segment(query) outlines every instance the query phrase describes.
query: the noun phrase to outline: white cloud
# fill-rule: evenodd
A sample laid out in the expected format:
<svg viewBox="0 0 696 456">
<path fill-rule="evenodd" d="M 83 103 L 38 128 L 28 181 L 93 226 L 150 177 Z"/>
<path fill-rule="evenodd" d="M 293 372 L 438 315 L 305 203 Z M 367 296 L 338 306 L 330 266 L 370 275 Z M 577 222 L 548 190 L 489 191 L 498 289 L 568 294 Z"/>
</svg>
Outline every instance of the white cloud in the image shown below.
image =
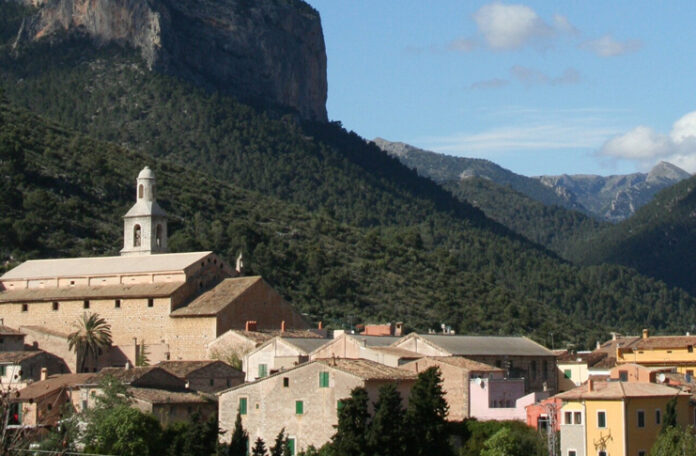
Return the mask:
<svg viewBox="0 0 696 456">
<path fill-rule="evenodd" d="M 597 39 L 588 41 L 581 44 L 580 47 L 590 51 L 601 57 L 612 57 L 622 55 L 639 50 L 642 46 L 642 42 L 638 40 L 634 40 L 618 41 L 610 35 L 605 35 Z"/>
<path fill-rule="evenodd" d="M 640 126 L 620 135 L 616 136 L 605 142 L 599 151 L 600 155 L 608 157 L 628 160 L 637 162 L 643 168 L 651 167 L 660 161 L 668 161 L 690 172 L 696 172 L 696 110 L 683 116 L 675 122 L 669 134 L 662 134 L 647 126 Z"/>
<path fill-rule="evenodd" d="M 489 47 L 498 50 L 510 50 L 520 48 L 536 38 L 553 34 L 553 28 L 544 22 L 533 9 L 524 5 L 509 5 L 498 2 L 482 6 L 473 16 L 479 30 Z"/>
</svg>

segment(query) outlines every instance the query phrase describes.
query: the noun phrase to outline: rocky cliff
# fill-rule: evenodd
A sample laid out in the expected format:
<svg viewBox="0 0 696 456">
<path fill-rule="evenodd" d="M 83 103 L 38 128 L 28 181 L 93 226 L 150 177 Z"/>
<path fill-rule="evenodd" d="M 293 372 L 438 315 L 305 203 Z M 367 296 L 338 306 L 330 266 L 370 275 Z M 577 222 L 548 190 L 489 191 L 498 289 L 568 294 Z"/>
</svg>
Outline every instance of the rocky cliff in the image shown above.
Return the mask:
<svg viewBox="0 0 696 456">
<path fill-rule="evenodd" d="M 116 42 L 138 48 L 151 69 L 183 77 L 203 86 L 212 87 L 234 95 L 242 100 L 294 107 L 303 118 L 323 121 L 327 119 L 326 106 L 327 88 L 325 47 L 319 13 L 300 0 L 20 0 L 36 7 L 39 11 L 22 26 L 19 41 L 61 36 L 66 32 L 85 33 L 99 43 Z"/>
</svg>

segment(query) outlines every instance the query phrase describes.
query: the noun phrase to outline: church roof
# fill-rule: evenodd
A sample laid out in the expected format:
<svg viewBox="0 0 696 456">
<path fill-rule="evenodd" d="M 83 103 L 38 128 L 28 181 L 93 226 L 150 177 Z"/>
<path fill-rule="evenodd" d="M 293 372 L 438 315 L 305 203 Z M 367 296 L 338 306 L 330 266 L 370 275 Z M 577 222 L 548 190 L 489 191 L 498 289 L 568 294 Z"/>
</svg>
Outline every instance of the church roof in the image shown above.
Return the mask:
<svg viewBox="0 0 696 456">
<path fill-rule="evenodd" d="M 81 277 L 107 275 L 177 271 L 183 270 L 213 253 L 209 251 L 204 252 L 178 253 L 131 256 L 91 257 L 60 259 L 30 260 L 23 263 L 1 276 L 0 280 L 18 280 L 65 277 Z"/>
<path fill-rule="evenodd" d="M 102 299 L 139 298 L 145 297 L 154 298 L 168 297 L 185 284 L 182 282 L 164 282 L 160 283 L 137 284 L 131 285 L 82 286 L 57 288 L 34 288 L 4 291 L 0 293 L 0 303 L 35 302 L 61 300 Z"/>
<path fill-rule="evenodd" d="M 173 317 L 196 316 L 215 316 L 221 311 L 238 298 L 248 289 L 255 284 L 263 280 L 260 276 L 252 276 L 248 277 L 229 278 L 224 280 L 213 288 L 205 292 L 199 296 L 189 304 L 174 311 L 170 314 Z"/>
<path fill-rule="evenodd" d="M 158 216 L 165 217 L 167 216 L 166 212 L 162 209 L 156 201 L 148 201 L 141 199 L 137 201 L 125 215 L 124 218 L 144 216 Z"/>
</svg>

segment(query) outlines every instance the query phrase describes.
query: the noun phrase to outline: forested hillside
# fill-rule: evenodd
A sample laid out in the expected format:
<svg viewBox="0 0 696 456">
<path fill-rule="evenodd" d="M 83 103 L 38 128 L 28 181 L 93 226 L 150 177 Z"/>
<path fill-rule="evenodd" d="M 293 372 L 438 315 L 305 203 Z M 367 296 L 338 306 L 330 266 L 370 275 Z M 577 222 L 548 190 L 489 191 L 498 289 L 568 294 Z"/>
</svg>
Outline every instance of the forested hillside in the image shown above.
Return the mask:
<svg viewBox="0 0 696 456">
<path fill-rule="evenodd" d="M 528 334 L 548 344 L 553 333 L 557 344 L 569 342 L 591 345 L 608 331 L 637 332 L 643 327 L 680 332 L 689 328 L 696 315 L 696 301 L 689 294 L 619 266 L 575 267 L 490 219 L 480 211 L 337 124 L 303 123 L 291 114 L 261 112 L 223 96 L 147 71 L 132 51 L 111 46 L 95 48 L 78 38 L 55 44 L 45 42 L 12 52 L 9 37 L 0 56 L 0 81 L 7 99 L 0 112 L 0 153 L 2 169 L 2 260 L 7 268 L 23 258 L 112 254 L 120 248 L 121 217 L 133 201 L 132 183 L 139 169 L 148 164 L 157 172 L 162 204 L 172 215 L 171 247 L 175 250 L 211 249 L 231 261 L 242 251 L 251 273 L 259 273 L 309 317 L 340 327 L 368 320 L 401 320 L 421 331 L 444 322 L 465 333 Z"/>
</svg>

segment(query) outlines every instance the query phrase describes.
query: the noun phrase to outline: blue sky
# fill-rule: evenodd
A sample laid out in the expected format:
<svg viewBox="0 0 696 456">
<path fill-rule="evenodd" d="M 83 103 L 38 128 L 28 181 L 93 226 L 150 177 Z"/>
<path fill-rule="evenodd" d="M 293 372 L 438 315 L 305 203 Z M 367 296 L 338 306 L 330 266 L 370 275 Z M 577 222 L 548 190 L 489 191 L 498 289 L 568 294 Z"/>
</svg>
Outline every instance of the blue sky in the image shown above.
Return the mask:
<svg viewBox="0 0 696 456">
<path fill-rule="evenodd" d="M 486 158 L 523 175 L 592 173 L 605 175 L 647 170 L 661 160 L 670 161 L 693 173 L 696 167 L 696 2 L 625 0 L 528 1 L 521 3 L 483 2 L 467 0 L 308 0 L 321 14 L 328 56 L 329 116 L 367 139 L 381 137 L 452 155 Z"/>
</svg>

